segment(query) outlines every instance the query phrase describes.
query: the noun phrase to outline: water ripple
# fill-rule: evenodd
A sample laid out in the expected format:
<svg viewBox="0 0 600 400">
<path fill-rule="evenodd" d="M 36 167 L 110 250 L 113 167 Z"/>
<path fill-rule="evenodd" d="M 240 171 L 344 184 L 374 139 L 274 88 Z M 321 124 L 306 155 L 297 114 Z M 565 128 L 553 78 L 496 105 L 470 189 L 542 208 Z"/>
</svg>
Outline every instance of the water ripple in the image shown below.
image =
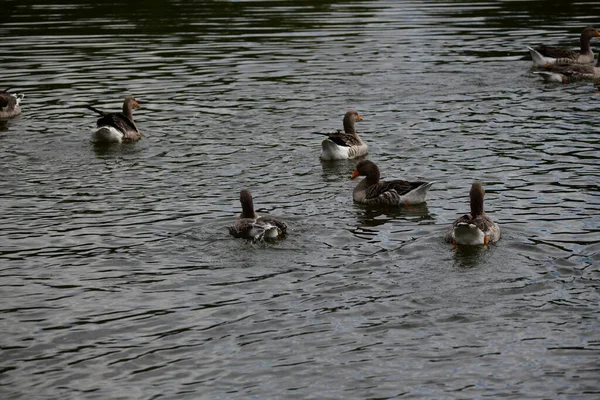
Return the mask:
<svg viewBox="0 0 600 400">
<path fill-rule="evenodd" d="M 0 250 L 3 295 L 0 376 L 4 398 L 179 398 L 284 397 L 323 398 L 465 397 L 582 398 L 597 394 L 598 298 L 600 243 L 597 88 L 593 84 L 545 85 L 532 72 L 526 46 L 546 42 L 575 47 L 581 30 L 600 10 L 594 1 L 568 5 L 569 21 L 559 3 L 498 1 L 469 3 L 401 1 L 303 2 L 275 1 L 146 3 L 123 9 L 109 2 L 62 4 L 7 1 L 0 31 L 3 35 L 3 85 L 26 94 L 21 117 L 0 124 L 2 188 Z M 365 119 L 357 125 L 384 177 L 435 180 L 427 204 L 398 210 L 375 210 L 352 203 L 354 161 L 329 163 L 318 160 L 321 137 L 310 133 L 340 130 L 346 109 L 356 108 Z M 441 240 L 451 221 L 468 211 L 468 189 L 475 179 L 486 187 L 486 210 L 501 224 L 503 236 L 498 245 L 474 249 L 454 249 Z M 133 116 L 146 137 L 135 145 L 96 147 L 88 137 L 97 117 L 84 106 L 119 111 L 124 94 L 134 94 L 141 104 Z M 232 240 L 226 229 L 240 212 L 239 189 L 251 189 L 258 210 L 286 219 L 292 231 L 284 241 L 268 244 Z"/>
</svg>

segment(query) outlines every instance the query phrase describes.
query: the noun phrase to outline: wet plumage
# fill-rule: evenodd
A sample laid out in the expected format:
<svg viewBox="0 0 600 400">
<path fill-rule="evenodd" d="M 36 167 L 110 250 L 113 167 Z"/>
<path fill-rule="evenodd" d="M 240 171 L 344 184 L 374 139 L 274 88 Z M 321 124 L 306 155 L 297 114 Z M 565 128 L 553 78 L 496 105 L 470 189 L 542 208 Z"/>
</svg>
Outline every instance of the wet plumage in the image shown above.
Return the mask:
<svg viewBox="0 0 600 400">
<path fill-rule="evenodd" d="M 283 222 L 273 217 L 267 216 L 260 216 L 254 211 L 254 207 L 252 195 L 248 190 L 245 189 L 240 192 L 240 202 L 242 206 L 242 212 L 233 225 L 229 227 L 229 233 L 235 237 L 256 240 L 272 240 L 282 238 L 287 233 L 287 225 Z"/>
</svg>

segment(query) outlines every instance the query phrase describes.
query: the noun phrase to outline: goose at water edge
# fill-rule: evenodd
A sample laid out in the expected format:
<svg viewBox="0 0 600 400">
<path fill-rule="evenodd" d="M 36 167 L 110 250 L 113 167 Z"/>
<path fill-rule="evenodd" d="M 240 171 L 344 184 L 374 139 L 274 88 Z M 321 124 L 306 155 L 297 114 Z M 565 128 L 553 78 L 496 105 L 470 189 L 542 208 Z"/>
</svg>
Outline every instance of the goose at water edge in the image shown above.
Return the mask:
<svg viewBox="0 0 600 400">
<path fill-rule="evenodd" d="M 0 92 L 0 119 L 7 119 L 12 118 L 18 116 L 21 112 L 20 103 L 25 96 L 22 94 L 17 94 L 9 93 L 10 88 L 8 88 Z"/>
<path fill-rule="evenodd" d="M 240 200 L 242 207 L 242 213 L 231 227 L 229 227 L 229 233 L 235 237 L 254 240 L 273 240 L 281 238 L 286 235 L 287 225 L 283 222 L 269 216 L 259 216 L 254 210 L 253 199 L 251 193 L 245 189 L 240 191 Z"/>
<path fill-rule="evenodd" d="M 420 204 L 426 202 L 427 192 L 434 182 L 418 181 L 414 182 L 402 180 L 380 181 L 380 172 L 377 166 L 372 162 L 368 160 L 363 160 L 357 164 L 356 168 L 351 177 L 352 180 L 359 176 L 366 176 L 355 188 L 353 192 L 353 199 L 355 202 L 372 205 L 383 205 L 396 206 Z"/>
<path fill-rule="evenodd" d="M 528 46 L 534 65 L 539 67 L 557 64 L 581 64 L 592 63 L 594 60 L 594 56 L 590 44 L 591 38 L 600 36 L 600 33 L 595 28 L 589 27 L 582 32 L 580 38 L 580 51 L 575 51 L 562 48 L 547 46 L 543 45 L 535 49 Z"/>
<path fill-rule="evenodd" d="M 498 225 L 484 212 L 484 199 L 485 191 L 481 183 L 473 183 L 470 193 L 470 206 L 471 212 L 460 217 L 456 220 L 448 231 L 445 236 L 445 240 L 456 245 L 485 245 L 498 241 L 500 237 L 500 229 Z"/>
<path fill-rule="evenodd" d="M 329 137 L 322 142 L 322 150 L 320 158 L 324 160 L 333 160 L 352 159 L 367 154 L 368 150 L 367 144 L 360 138 L 355 129 L 355 122 L 364 120 L 357 111 L 349 110 L 345 115 L 343 120 L 344 132 L 338 131 L 334 133 L 325 134 Z"/>
<path fill-rule="evenodd" d="M 132 108 L 140 108 L 139 104 L 133 96 L 126 96 L 123 103 L 122 113 L 109 113 L 101 111 L 91 106 L 86 107 L 102 116 L 97 121 L 97 128 L 92 131 L 92 140 L 97 143 L 110 143 L 133 142 L 137 141 L 142 137 L 141 133 L 134 122 L 132 112 Z"/>
</svg>

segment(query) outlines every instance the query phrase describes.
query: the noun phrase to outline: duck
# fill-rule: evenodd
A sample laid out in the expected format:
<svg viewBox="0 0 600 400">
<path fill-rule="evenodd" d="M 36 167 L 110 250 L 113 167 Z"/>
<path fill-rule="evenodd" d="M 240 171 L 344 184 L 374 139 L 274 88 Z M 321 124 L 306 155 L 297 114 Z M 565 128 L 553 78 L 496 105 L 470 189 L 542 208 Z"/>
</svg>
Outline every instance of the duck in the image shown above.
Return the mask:
<svg viewBox="0 0 600 400">
<path fill-rule="evenodd" d="M 387 181 L 380 181 L 380 172 L 376 164 L 368 160 L 363 160 L 358 163 L 350 179 L 354 179 L 361 175 L 366 177 L 353 189 L 353 200 L 358 203 L 373 205 L 393 206 L 412 205 L 424 203 L 426 200 L 428 191 L 434 182 L 397 180 Z"/>
<path fill-rule="evenodd" d="M 361 156 L 367 154 L 368 150 L 367 144 L 360 138 L 355 129 L 355 122 L 362 121 L 362 117 L 356 110 L 348 110 L 345 115 L 343 121 L 344 132 L 338 131 L 334 133 L 327 133 L 328 138 L 322 141 L 322 150 L 320 158 L 324 160 L 334 160 L 353 159 Z"/>
<path fill-rule="evenodd" d="M 86 107 L 102 116 L 97 121 L 97 128 L 92 131 L 92 141 L 98 143 L 110 143 L 133 142 L 138 141 L 143 136 L 133 120 L 132 109 L 141 107 L 138 101 L 132 96 L 129 95 L 125 97 L 121 113 L 109 113 L 101 111 L 89 105 Z"/>
<path fill-rule="evenodd" d="M 573 64 L 569 65 L 552 65 L 545 68 L 545 70 L 535 71 L 533 72 L 539 75 L 543 78 L 545 82 L 569 83 L 586 80 L 587 81 L 600 81 L 600 54 L 599 56 L 598 62 L 594 65 Z"/>
<path fill-rule="evenodd" d="M 591 49 L 590 42 L 593 37 L 600 37 L 600 32 L 593 27 L 589 27 L 584 29 L 580 37 L 580 51 L 575 51 L 562 48 L 547 46 L 543 45 L 535 49 L 528 46 L 533 62 L 535 66 L 542 66 L 568 64 L 581 64 L 592 63 L 594 60 L 594 55 Z"/>
<path fill-rule="evenodd" d="M 24 94 L 19 94 L 9 93 L 10 87 L 0 92 L 0 119 L 7 119 L 12 118 L 18 116 L 21 112 L 20 103 L 24 97 Z"/>
<path fill-rule="evenodd" d="M 485 245 L 499 241 L 500 236 L 500 228 L 484 211 L 484 199 L 485 191 L 481 183 L 476 182 L 472 184 L 470 192 L 470 206 L 471 212 L 460 217 L 455 221 L 445 235 L 445 240 L 455 245 Z"/>
<path fill-rule="evenodd" d="M 284 237 L 287 232 L 287 225 L 283 222 L 273 217 L 267 216 L 260 216 L 254 210 L 253 198 L 249 190 L 244 189 L 240 191 L 240 201 L 242 208 L 242 212 L 232 226 L 228 227 L 230 234 L 237 238 L 242 238 L 256 241 L 275 240 Z"/>
</svg>

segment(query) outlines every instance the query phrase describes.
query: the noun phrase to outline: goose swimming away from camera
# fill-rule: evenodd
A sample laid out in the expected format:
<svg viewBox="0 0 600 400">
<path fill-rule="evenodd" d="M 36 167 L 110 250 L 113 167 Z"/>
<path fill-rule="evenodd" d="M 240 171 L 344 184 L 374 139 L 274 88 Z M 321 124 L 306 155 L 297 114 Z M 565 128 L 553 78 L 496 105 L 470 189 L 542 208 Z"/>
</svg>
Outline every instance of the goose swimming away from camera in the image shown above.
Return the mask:
<svg viewBox="0 0 600 400">
<path fill-rule="evenodd" d="M 322 142 L 322 146 L 321 159 L 326 160 L 333 160 L 352 159 L 367 154 L 368 150 L 367 144 L 360 138 L 355 129 L 355 122 L 364 120 L 357 111 L 351 110 L 345 114 L 343 121 L 344 132 L 338 131 L 334 133 L 325 134 L 329 137 Z"/>
<path fill-rule="evenodd" d="M 580 38 L 580 51 L 569 50 L 562 48 L 547 46 L 543 45 L 535 49 L 527 47 L 530 52 L 533 62 L 535 66 L 542 66 L 566 64 L 584 64 L 594 62 L 594 55 L 591 49 L 590 43 L 592 38 L 600 36 L 600 32 L 594 28 L 590 27 L 582 31 Z"/>
<path fill-rule="evenodd" d="M 473 183 L 470 193 L 470 206 L 471 212 L 462 216 L 455 221 L 450 229 L 445 236 L 445 240 L 456 245 L 477 245 L 493 243 L 499 240 L 500 236 L 500 229 L 498 225 L 484 212 L 484 199 L 485 191 L 481 183 Z"/>
<path fill-rule="evenodd" d="M 364 160 L 358 163 L 351 177 L 352 180 L 359 176 L 366 176 L 355 188 L 353 192 L 353 199 L 355 202 L 372 205 L 386 205 L 395 206 L 419 204 L 426 201 L 427 192 L 434 182 L 416 181 L 414 182 L 402 180 L 380 181 L 380 172 L 377 166 L 372 162 L 368 160 Z"/>
<path fill-rule="evenodd" d="M 254 240 L 273 240 L 281 238 L 286 234 L 287 229 L 287 225 L 283 222 L 275 218 L 268 216 L 259 216 L 254 210 L 253 199 L 251 193 L 245 189 L 240 191 L 240 200 L 242 207 L 242 213 L 231 227 L 229 227 L 229 233 L 235 237 Z"/>
<path fill-rule="evenodd" d="M 25 96 L 22 94 L 17 94 L 9 93 L 10 88 L 8 88 L 0 92 L 0 119 L 7 119 L 12 118 L 18 116 L 21 112 L 20 103 Z"/>
<path fill-rule="evenodd" d="M 92 131 L 92 140 L 97 143 L 110 143 L 133 142 L 137 141 L 142 137 L 141 133 L 134 122 L 132 112 L 132 108 L 140 108 L 139 104 L 133 96 L 126 96 L 123 103 L 122 113 L 109 113 L 101 111 L 91 106 L 86 107 L 102 116 L 97 121 L 97 128 Z"/>
</svg>

